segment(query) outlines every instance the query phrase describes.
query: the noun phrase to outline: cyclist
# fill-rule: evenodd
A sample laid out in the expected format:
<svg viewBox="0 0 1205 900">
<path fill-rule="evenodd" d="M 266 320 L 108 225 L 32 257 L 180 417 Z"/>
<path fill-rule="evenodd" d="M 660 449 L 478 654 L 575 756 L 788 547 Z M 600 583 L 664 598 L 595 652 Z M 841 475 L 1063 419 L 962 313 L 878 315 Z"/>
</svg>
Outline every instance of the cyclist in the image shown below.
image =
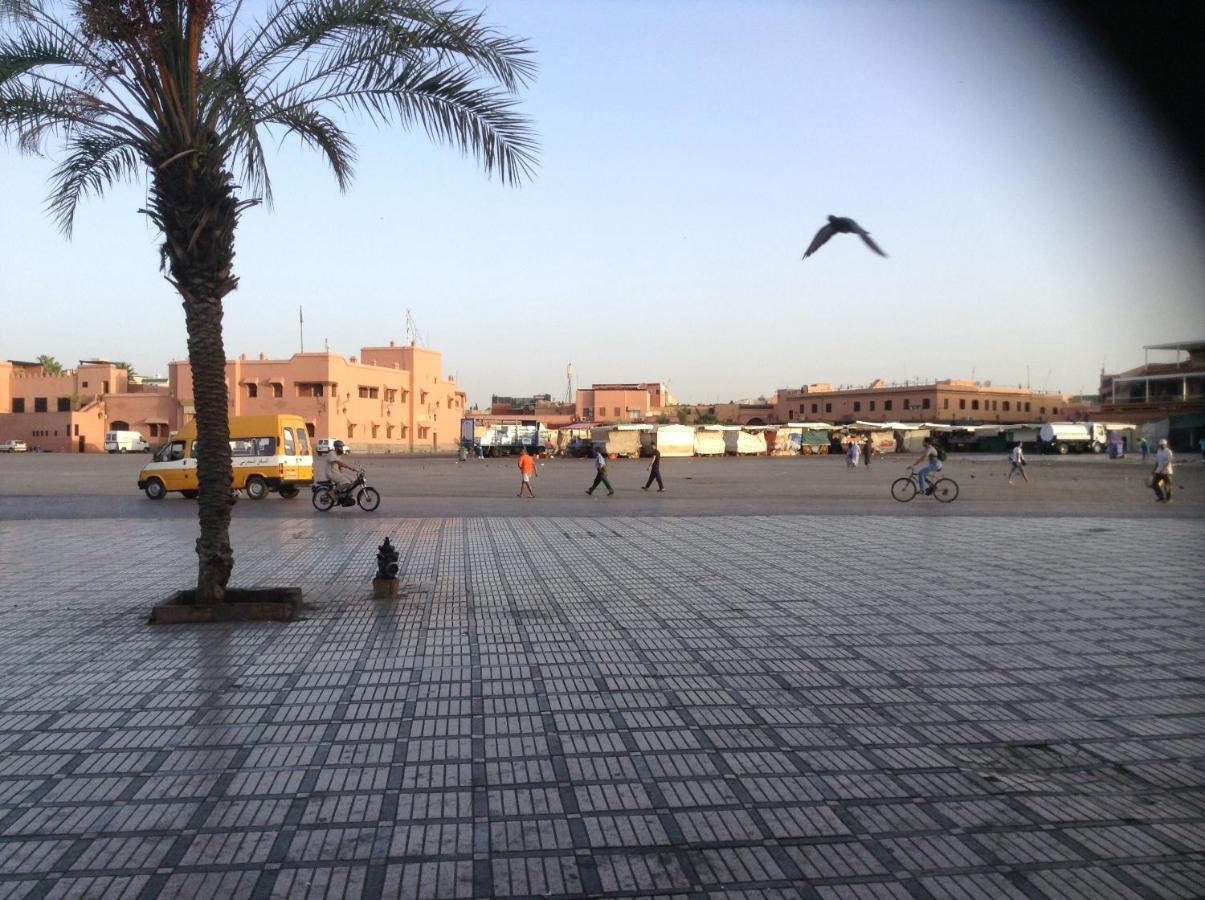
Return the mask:
<svg viewBox="0 0 1205 900">
<path fill-rule="evenodd" d="M 942 467 L 940 457 L 931 437 L 926 436 L 923 440 L 923 446 L 921 454 L 913 463 L 913 467 L 922 466 L 916 473 L 920 489 L 927 495 L 932 494 L 933 488 L 927 483 L 927 475 L 941 471 Z"/>
</svg>

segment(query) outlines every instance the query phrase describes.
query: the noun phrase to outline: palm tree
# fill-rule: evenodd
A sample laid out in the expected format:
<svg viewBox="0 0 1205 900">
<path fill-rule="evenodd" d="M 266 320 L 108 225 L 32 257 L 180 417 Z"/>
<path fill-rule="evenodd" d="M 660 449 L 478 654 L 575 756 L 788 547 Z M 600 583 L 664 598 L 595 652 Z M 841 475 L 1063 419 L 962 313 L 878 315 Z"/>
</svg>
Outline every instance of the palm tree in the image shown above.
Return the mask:
<svg viewBox="0 0 1205 900">
<path fill-rule="evenodd" d="M 243 21 L 243 0 L 34 0 L 0 0 L 0 18 L 8 22 L 0 36 L 0 132 L 25 151 L 38 151 L 52 138 L 67 151 L 54 174 L 48 209 L 69 237 L 79 200 L 146 170 L 149 176 L 148 215 L 162 233 L 161 268 L 184 302 L 198 434 L 199 519 L 197 603 L 220 603 L 234 562 L 229 540 L 231 465 L 222 325 L 223 298 L 238 287 L 233 267 L 235 227 L 246 208 L 272 199 L 264 149 L 266 138 L 292 136 L 323 154 L 342 190 L 348 186 L 356 151 L 338 119 L 355 113 L 375 123 L 422 127 L 431 138 L 470 154 L 505 183 L 516 184 L 531 176 L 537 153 L 530 122 L 516 111 L 517 95 L 535 73 L 530 48 L 485 24 L 480 16 L 433 0 L 276 0 L 258 21 Z"/>
<path fill-rule="evenodd" d="M 46 375 L 54 376 L 62 374 L 63 370 L 62 365 L 52 356 L 44 354 L 37 357 L 37 361 L 41 366 Z"/>
</svg>

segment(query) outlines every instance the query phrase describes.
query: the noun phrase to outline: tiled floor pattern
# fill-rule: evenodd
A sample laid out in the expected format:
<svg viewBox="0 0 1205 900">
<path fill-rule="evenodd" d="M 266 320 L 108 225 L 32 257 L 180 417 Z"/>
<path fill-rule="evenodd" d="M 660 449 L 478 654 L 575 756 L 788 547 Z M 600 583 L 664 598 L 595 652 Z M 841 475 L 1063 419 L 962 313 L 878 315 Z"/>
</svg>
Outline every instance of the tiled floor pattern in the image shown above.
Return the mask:
<svg viewBox="0 0 1205 900">
<path fill-rule="evenodd" d="M 1189 898 L 1205 894 L 1203 529 L 1197 521 L 1134 524 L 1126 521 L 766 517 L 651 519 L 404 520 L 362 517 L 236 523 L 237 584 L 301 584 L 315 607 L 301 623 L 151 628 L 142 623 L 150 604 L 189 581 L 192 523 L 91 523 L 67 534 L 57 522 L 0 524 L 0 898 L 360 898 L 579 896 L 706 898 Z M 398 602 L 368 600 L 374 548 L 387 534 L 399 545 L 410 593 Z"/>
</svg>

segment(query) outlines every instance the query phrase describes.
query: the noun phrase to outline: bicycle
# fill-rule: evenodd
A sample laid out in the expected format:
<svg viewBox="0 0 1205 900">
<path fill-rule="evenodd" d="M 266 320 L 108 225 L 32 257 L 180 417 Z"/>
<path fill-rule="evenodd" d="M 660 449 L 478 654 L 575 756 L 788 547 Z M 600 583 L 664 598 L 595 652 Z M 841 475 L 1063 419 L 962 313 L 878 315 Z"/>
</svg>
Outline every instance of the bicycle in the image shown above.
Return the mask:
<svg viewBox="0 0 1205 900">
<path fill-rule="evenodd" d="M 910 467 L 908 476 L 896 479 L 891 486 L 891 493 L 894 499 L 900 502 L 909 502 L 920 492 L 919 475 Z M 959 486 L 953 479 L 946 477 L 928 479 L 931 495 L 940 502 L 948 503 L 957 498 L 959 493 Z"/>
</svg>

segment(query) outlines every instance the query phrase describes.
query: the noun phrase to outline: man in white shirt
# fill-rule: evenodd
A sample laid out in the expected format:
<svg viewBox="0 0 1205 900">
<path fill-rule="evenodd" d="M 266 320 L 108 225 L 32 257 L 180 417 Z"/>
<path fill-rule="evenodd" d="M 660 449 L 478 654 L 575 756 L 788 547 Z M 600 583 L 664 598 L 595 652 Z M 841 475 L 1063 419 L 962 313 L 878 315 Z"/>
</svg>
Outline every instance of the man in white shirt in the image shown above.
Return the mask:
<svg viewBox="0 0 1205 900">
<path fill-rule="evenodd" d="M 1013 478 L 1015 474 L 1019 473 L 1026 483 L 1030 482 L 1024 468 L 1026 463 L 1021 442 L 1017 442 L 1010 452 L 1010 468 L 1007 482 L 1010 487 L 1013 483 Z"/>
<path fill-rule="evenodd" d="M 917 473 L 918 481 L 921 490 L 926 494 L 932 494 L 932 487 L 928 484 L 927 476 L 940 471 L 942 467 L 939 454 L 930 437 L 924 437 L 923 441 L 922 454 L 913 462 L 913 467 L 924 465 Z"/>
<path fill-rule="evenodd" d="M 1160 439 L 1159 448 L 1155 456 L 1155 466 L 1153 472 L 1152 486 L 1157 496 L 1157 502 L 1172 503 L 1172 482 L 1174 455 L 1168 446 L 1168 439 Z"/>
<path fill-rule="evenodd" d="M 316 474 L 319 481 L 331 481 L 337 490 L 341 491 L 351 484 L 352 479 L 343 474 L 344 471 L 353 473 L 357 470 L 338 458 L 344 451 L 343 442 L 337 440 L 330 451 L 320 455 L 319 460 L 319 470 Z"/>
</svg>

